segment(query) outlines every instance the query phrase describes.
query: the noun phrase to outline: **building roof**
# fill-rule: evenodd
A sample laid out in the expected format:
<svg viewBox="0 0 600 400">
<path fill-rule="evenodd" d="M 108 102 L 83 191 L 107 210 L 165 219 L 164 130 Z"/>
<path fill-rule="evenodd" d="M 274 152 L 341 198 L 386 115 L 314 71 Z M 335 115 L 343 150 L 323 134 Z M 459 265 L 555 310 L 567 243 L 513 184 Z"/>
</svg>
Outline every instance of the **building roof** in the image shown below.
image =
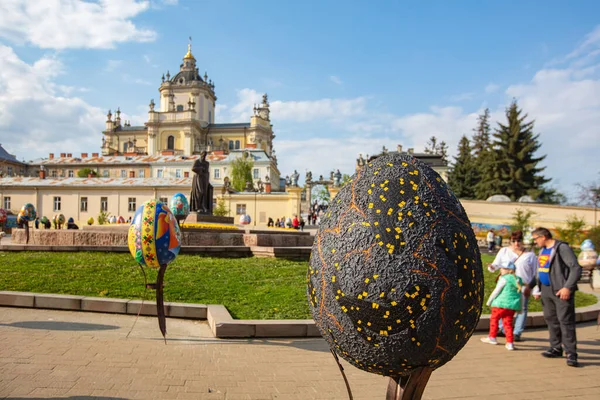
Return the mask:
<svg viewBox="0 0 600 400">
<path fill-rule="evenodd" d="M 0 186 L 38 187 L 95 187 L 99 186 L 104 187 L 162 187 L 183 186 L 191 188 L 192 184 L 192 178 L 50 178 L 42 179 L 38 177 L 9 177 L 7 178 L 0 178 Z M 212 185 L 218 187 L 223 185 Z"/>
<path fill-rule="evenodd" d="M 242 128 L 246 127 L 248 128 L 250 127 L 250 123 L 218 123 L 216 124 L 209 124 L 209 128 L 222 128 L 220 129 L 227 128 Z"/>
<path fill-rule="evenodd" d="M 18 161 L 16 157 L 14 155 L 10 154 L 3 148 L 1 144 L 0 145 L 0 160 L 5 161 L 15 162 L 16 163 L 23 164 L 22 162 Z"/>
<path fill-rule="evenodd" d="M 100 164 L 105 165 L 123 165 L 121 164 L 133 165 L 159 163 L 189 163 L 194 161 L 199 157 L 198 155 L 186 156 L 177 155 L 165 156 L 160 155 L 154 156 L 145 155 L 135 156 L 100 156 L 96 157 L 88 157 L 84 158 L 72 157 L 56 157 L 52 159 L 45 159 L 32 162 L 31 165 L 44 165 L 48 166 L 57 165 L 96 165 Z"/>
<path fill-rule="evenodd" d="M 141 131 L 149 129 L 145 126 L 120 126 L 116 128 L 115 131 Z"/>
</svg>

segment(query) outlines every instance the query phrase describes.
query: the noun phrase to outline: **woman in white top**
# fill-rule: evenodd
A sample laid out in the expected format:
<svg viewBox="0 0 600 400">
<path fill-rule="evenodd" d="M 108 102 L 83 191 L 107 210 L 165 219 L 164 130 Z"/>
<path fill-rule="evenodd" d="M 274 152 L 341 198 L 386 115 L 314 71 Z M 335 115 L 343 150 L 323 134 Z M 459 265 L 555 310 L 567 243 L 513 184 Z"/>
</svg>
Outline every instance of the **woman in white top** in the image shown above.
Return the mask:
<svg viewBox="0 0 600 400">
<path fill-rule="evenodd" d="M 528 285 L 536 276 L 538 265 L 538 259 L 534 253 L 526 250 L 523 244 L 523 232 L 519 230 L 512 233 L 510 237 L 510 246 L 502 248 L 497 254 L 495 259 L 492 264 L 488 265 L 488 270 L 493 273 L 500 268 L 507 265 L 511 262 L 515 263 L 516 269 L 515 274 L 522 279 L 523 283 L 522 296 L 522 311 L 515 317 L 514 335 L 515 341 L 521 341 L 521 335 L 525 328 L 528 304 L 530 293 Z M 503 330 L 501 323 L 498 330 Z"/>
</svg>

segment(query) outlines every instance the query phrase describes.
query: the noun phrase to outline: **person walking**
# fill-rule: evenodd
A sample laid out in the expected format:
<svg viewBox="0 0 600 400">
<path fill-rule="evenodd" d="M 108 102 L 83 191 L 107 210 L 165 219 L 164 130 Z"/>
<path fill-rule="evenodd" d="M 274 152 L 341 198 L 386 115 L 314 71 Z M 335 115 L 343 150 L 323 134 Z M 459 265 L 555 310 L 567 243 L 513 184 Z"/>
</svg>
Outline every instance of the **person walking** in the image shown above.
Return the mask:
<svg viewBox="0 0 600 400">
<path fill-rule="evenodd" d="M 574 296 L 582 270 L 573 251 L 567 243 L 554 239 L 548 229 L 539 226 L 532 233 L 532 238 L 540 250 L 538 258 L 539 264 L 537 278 L 529 287 L 536 286 L 533 294 L 536 299 L 542 298 L 543 314 L 549 330 L 550 348 L 541 354 L 548 358 L 559 358 L 563 356 L 563 347 L 567 356 L 566 362 L 568 366 L 579 367 L 576 342 L 576 318 L 574 302 Z"/>
<path fill-rule="evenodd" d="M 523 284 L 521 301 L 522 305 L 522 309 L 516 315 L 514 322 L 514 342 L 521 342 L 521 336 L 525 329 L 529 299 L 531 291 L 528 286 L 531 282 L 535 280 L 538 266 L 538 261 L 536 255 L 532 252 L 525 249 L 523 242 L 523 235 L 522 231 L 518 230 L 511 233 L 510 238 L 510 246 L 501 248 L 497 254 L 492 264 L 487 267 L 490 272 L 494 272 L 499 269 L 502 265 L 506 265 L 511 262 L 514 263 L 516 268 L 515 273 L 517 277 L 521 278 Z M 502 319 L 499 322 L 499 336 L 505 335 Z"/>
<path fill-rule="evenodd" d="M 495 236 L 493 228 L 492 230 L 491 228 L 488 232 L 486 239 L 486 240 L 488 244 L 488 251 L 491 252 L 494 250 L 495 246 Z"/>
<path fill-rule="evenodd" d="M 505 348 L 508 350 L 514 350 L 514 341 L 512 324 L 514 315 L 516 311 L 520 311 L 522 307 L 521 302 L 521 297 L 522 283 L 521 279 L 515 275 L 515 265 L 512 261 L 500 268 L 501 274 L 498 278 L 496 287 L 487 301 L 487 305 L 491 306 L 490 325 L 489 333 L 488 337 L 480 339 L 482 342 L 495 345 L 497 344 L 498 321 L 502 318 L 506 334 L 506 341 Z"/>
</svg>

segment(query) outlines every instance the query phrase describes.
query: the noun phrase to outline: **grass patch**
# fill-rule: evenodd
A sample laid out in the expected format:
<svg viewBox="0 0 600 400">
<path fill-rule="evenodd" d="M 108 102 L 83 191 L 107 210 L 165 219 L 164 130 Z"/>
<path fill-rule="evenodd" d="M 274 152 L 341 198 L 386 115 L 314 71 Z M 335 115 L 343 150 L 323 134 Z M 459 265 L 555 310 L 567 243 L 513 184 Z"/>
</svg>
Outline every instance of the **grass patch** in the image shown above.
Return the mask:
<svg viewBox="0 0 600 400">
<path fill-rule="evenodd" d="M 307 263 L 265 258 L 224 259 L 194 255 L 180 255 L 169 267 L 165 275 L 165 301 L 225 305 L 235 319 L 311 319 L 305 294 Z M 17 252 L 0 252 L 0 290 L 65 294 L 131 299 L 154 299 L 154 291 L 144 291 L 142 275 L 139 268 L 128 253 L 79 252 L 75 253 Z M 577 307 L 594 304 L 597 297 L 579 292 L 575 295 Z M 486 301 L 493 288 L 495 276 L 484 269 Z M 531 301 L 529 307 L 530 311 L 541 311 L 541 301 Z M 156 281 L 156 270 L 146 269 L 149 283 Z M 493 260 L 492 256 L 485 254 L 481 257 L 485 266 Z M 489 313 L 489 309 L 484 306 L 484 313 Z"/>
</svg>

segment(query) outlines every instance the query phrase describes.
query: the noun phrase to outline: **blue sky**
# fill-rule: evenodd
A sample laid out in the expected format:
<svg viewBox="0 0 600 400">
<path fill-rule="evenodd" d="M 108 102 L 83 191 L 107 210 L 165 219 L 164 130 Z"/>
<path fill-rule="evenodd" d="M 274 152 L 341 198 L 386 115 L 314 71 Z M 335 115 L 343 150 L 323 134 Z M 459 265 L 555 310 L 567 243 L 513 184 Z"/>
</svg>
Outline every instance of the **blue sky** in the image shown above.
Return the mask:
<svg viewBox="0 0 600 400">
<path fill-rule="evenodd" d="M 282 175 L 309 169 L 318 176 L 336 168 L 351 174 L 358 153 L 370 153 L 401 144 L 421 151 L 432 134 L 449 143 L 452 154 L 462 134 L 471 135 L 479 111 L 488 106 L 494 119 L 502 119 L 504 108 L 514 97 L 536 122 L 547 169 L 555 187 L 572 196 L 575 183 L 599 179 L 600 92 L 600 3 L 593 1 L 485 1 L 386 1 L 368 3 L 363 1 L 294 2 L 266 1 L 106 0 L 94 3 L 77 0 L 33 1 L 3 0 L 0 6 L 0 143 L 21 160 L 47 156 L 48 152 L 98 152 L 106 111 L 120 106 L 133 125 L 145 122 L 150 98 L 157 98 L 161 75 L 168 70 L 175 74 L 185 53 L 189 35 L 193 37 L 193 51 L 201 72 L 206 71 L 216 85 L 218 111 L 215 122 L 247 121 L 255 104 L 266 91 L 271 99 L 276 148 Z"/>
</svg>

